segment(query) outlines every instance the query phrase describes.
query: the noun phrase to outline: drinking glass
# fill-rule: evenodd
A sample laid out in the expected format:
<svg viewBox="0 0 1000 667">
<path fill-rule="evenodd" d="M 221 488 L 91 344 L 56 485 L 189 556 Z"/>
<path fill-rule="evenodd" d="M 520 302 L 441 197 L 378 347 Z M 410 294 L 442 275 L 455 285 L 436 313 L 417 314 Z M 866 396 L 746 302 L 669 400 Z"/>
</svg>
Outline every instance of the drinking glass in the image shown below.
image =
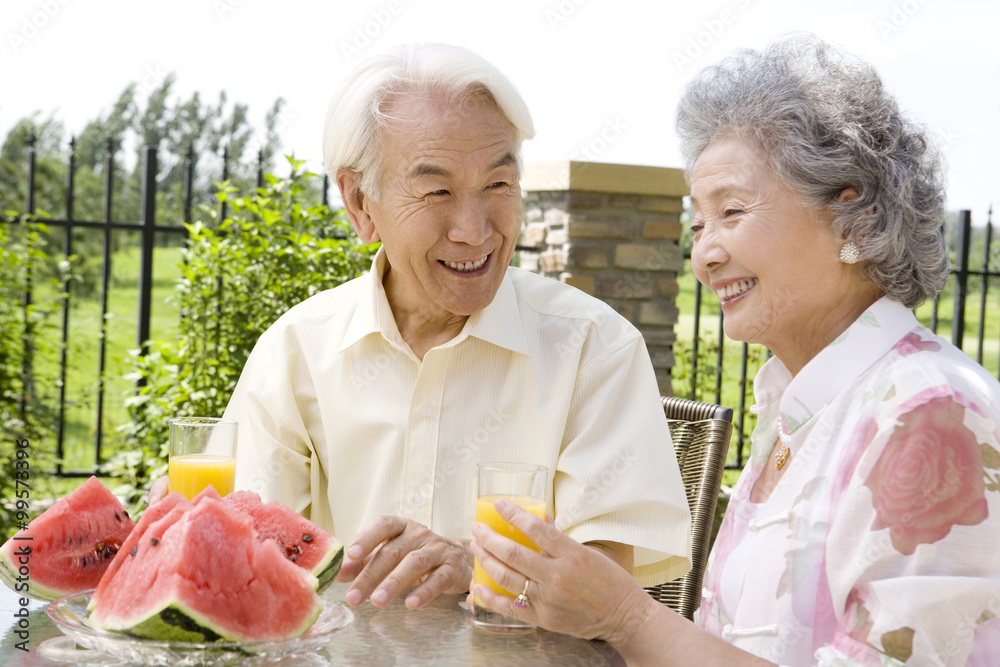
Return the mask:
<svg viewBox="0 0 1000 667">
<path fill-rule="evenodd" d="M 168 472 L 170 490 L 178 492 L 190 500 L 211 484 L 222 497 L 234 491 L 236 463 L 235 456 L 238 423 L 234 420 L 204 417 L 183 417 L 170 420 Z"/>
<path fill-rule="evenodd" d="M 544 520 L 546 515 L 545 497 L 548 469 L 544 466 L 529 464 L 500 462 L 479 464 L 477 470 L 477 484 L 475 520 L 491 527 L 498 533 L 534 550 L 541 551 L 524 534 L 514 528 L 501 517 L 493 505 L 498 498 L 505 498 Z M 501 632 L 519 632 L 534 629 L 532 624 L 489 610 L 483 606 L 476 596 L 473 620 L 476 627 Z M 515 597 L 522 591 L 509 591 L 504 589 L 487 574 L 476 560 L 474 564 L 474 583 L 486 585 L 502 595 Z"/>
</svg>

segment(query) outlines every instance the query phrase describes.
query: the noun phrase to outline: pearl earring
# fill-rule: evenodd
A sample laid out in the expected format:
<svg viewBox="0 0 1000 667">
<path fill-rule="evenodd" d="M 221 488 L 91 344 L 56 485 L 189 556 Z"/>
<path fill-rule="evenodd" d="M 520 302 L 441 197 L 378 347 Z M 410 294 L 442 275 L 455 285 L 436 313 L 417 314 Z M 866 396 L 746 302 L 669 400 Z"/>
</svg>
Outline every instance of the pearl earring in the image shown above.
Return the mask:
<svg viewBox="0 0 1000 667">
<path fill-rule="evenodd" d="M 841 248 L 839 257 L 841 262 L 848 264 L 856 264 L 860 259 L 860 252 L 858 246 L 852 241 L 847 241 Z"/>
</svg>

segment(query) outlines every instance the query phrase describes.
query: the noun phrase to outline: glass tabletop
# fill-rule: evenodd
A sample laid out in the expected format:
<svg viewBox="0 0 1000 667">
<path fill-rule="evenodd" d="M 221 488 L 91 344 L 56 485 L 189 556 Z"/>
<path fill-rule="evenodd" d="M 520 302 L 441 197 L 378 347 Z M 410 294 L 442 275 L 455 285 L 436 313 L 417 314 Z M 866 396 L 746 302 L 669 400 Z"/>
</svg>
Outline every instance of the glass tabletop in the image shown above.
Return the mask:
<svg viewBox="0 0 1000 667">
<path fill-rule="evenodd" d="M 587 641 L 539 629 L 519 634 L 498 634 L 473 627 L 470 613 L 465 609 L 464 596 L 441 596 L 421 610 L 409 611 L 399 599 L 381 610 L 367 603 L 351 608 L 353 621 L 312 654 L 296 656 L 286 664 L 305 665 L 492 665 L 606 665 L 623 664 L 612 648 L 604 643 Z M 45 614 L 45 603 L 31 601 L 22 611 L 17 593 L 3 588 L 0 592 L 0 664 L 11 667 L 68 664 L 115 666 L 127 664 L 89 651 L 77 651 Z M 330 601 L 343 604 L 348 584 L 334 584 L 323 596 Z M 284 666 L 286 660 L 261 664 Z"/>
</svg>

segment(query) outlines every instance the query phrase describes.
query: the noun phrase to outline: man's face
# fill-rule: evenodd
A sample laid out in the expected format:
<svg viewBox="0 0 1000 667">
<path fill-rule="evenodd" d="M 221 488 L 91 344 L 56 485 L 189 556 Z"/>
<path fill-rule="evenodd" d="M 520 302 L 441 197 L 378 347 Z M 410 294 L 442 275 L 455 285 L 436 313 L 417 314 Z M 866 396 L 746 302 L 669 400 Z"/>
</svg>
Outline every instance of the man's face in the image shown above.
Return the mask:
<svg viewBox="0 0 1000 667">
<path fill-rule="evenodd" d="M 379 147 L 383 158 L 380 201 L 365 200 L 364 209 L 384 247 L 390 267 L 384 282 L 389 301 L 398 320 L 400 309 L 418 312 L 421 318 L 446 321 L 467 317 L 492 302 L 513 256 L 521 222 L 521 198 L 516 159 L 518 148 L 515 132 L 490 99 L 478 95 L 462 103 L 448 102 L 428 94 L 400 95 L 390 106 L 389 115 L 395 119 L 383 131 Z"/>
</svg>

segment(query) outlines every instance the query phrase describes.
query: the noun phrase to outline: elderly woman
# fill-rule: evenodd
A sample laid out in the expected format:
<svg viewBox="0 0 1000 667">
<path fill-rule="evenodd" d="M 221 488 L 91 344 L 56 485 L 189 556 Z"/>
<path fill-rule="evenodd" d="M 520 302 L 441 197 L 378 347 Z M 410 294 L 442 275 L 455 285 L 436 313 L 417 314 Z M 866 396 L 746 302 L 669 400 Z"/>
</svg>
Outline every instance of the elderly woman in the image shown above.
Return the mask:
<svg viewBox="0 0 1000 667">
<path fill-rule="evenodd" d="M 543 550 L 536 554 L 477 524 L 473 551 L 496 580 L 512 591 L 528 590 L 521 603 L 476 585 L 473 591 L 489 607 L 558 631 L 606 639 L 632 664 L 937 665 L 1000 665 L 1000 384 L 960 351 L 918 324 L 910 310 L 942 289 L 948 273 L 939 230 L 944 209 L 940 164 L 925 135 L 901 112 L 873 69 L 808 35 L 781 39 L 763 52 L 742 51 L 694 77 L 679 103 L 677 124 L 691 186 L 694 273 L 720 300 L 728 337 L 767 346 L 773 354 L 754 380 L 756 424 L 751 455 L 735 489 L 711 555 L 696 626 L 668 610 L 605 560 L 506 502 L 500 512 Z"/>
</svg>

